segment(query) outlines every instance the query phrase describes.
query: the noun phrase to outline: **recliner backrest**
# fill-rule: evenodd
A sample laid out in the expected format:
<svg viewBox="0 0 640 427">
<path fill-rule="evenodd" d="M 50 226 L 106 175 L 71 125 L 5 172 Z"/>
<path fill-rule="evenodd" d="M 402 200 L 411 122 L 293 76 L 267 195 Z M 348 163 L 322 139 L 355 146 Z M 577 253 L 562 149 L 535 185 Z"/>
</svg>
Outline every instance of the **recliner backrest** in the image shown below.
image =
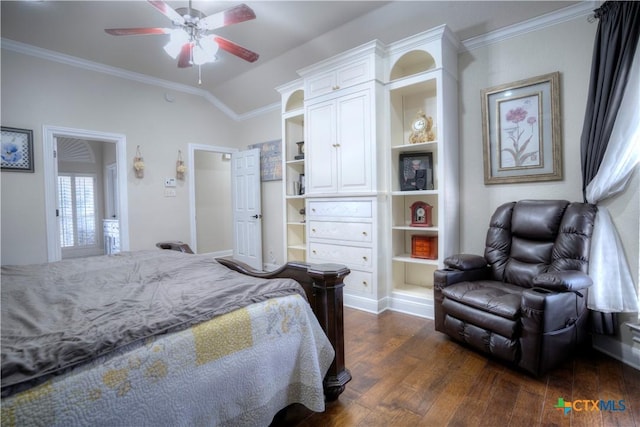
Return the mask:
<svg viewBox="0 0 640 427">
<path fill-rule="evenodd" d="M 485 245 L 485 257 L 492 267 L 493 279 L 528 288 L 532 286 L 533 277 L 548 271 L 574 270 L 587 271 L 591 235 L 596 212 L 595 206 L 583 203 L 571 203 L 565 200 L 525 200 L 503 204 L 497 209 L 491 219 Z"/>
</svg>

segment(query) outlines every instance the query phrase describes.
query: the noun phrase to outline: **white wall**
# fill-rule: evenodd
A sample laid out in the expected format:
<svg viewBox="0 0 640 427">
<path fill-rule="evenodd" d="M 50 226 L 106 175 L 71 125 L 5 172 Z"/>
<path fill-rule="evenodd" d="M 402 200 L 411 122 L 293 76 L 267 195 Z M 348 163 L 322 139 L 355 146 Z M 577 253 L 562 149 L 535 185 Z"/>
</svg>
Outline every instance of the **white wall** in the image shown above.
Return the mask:
<svg viewBox="0 0 640 427">
<path fill-rule="evenodd" d="M 185 154 L 189 143 L 236 147 L 241 146 L 237 136 L 238 123 L 231 120 L 203 98 L 182 93 L 172 93 L 175 102 L 166 102 L 164 89 L 29 56 L 2 49 L 2 97 L 1 101 L 3 126 L 32 129 L 34 133 L 35 174 L 2 172 L 1 241 L 1 264 L 18 264 L 47 262 L 47 249 L 44 206 L 44 189 L 42 137 L 42 125 L 48 125 L 123 134 L 127 137 L 127 158 L 130 163 L 135 155 L 136 145 L 140 145 L 146 166 L 144 179 L 137 179 L 132 172 L 132 165 L 128 165 L 129 175 L 125 178 L 128 188 L 130 246 L 132 250 L 151 248 L 160 240 L 180 240 L 188 242 L 190 237 L 189 218 L 188 180 L 178 181 L 176 197 L 164 197 L 164 177 L 175 177 L 175 165 L 179 148 Z"/>
</svg>

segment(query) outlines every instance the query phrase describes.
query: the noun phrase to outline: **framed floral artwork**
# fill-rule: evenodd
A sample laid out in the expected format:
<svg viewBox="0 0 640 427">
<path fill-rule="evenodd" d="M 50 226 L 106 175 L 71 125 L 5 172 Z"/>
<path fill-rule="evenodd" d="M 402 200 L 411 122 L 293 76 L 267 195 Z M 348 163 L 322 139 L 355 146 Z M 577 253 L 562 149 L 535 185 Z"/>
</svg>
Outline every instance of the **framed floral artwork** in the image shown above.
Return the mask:
<svg viewBox="0 0 640 427">
<path fill-rule="evenodd" d="M 34 172 L 33 147 L 33 134 L 32 130 L 21 129 L 8 127 L 1 127 L 1 167 L 2 171 L 29 172 Z"/>
<path fill-rule="evenodd" d="M 559 101 L 559 71 L 549 74 L 481 90 L 482 111 L 484 170 L 485 184 L 492 184 L 562 180 L 562 161 Z"/>
</svg>

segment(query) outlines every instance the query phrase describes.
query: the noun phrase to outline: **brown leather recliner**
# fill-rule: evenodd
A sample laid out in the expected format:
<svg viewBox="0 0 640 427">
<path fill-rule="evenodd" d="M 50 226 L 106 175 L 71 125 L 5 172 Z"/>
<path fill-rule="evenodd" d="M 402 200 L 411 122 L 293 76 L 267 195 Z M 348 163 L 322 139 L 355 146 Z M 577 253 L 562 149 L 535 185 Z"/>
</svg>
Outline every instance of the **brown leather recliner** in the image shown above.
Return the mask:
<svg viewBox="0 0 640 427">
<path fill-rule="evenodd" d="M 434 271 L 434 286 L 435 329 L 478 350 L 489 354 L 538 376 L 553 368 L 570 356 L 573 350 L 588 338 L 586 301 L 588 289 L 593 283 L 587 274 L 591 239 L 596 213 L 595 205 L 557 200 L 525 200 L 501 205 L 492 216 L 486 239 L 484 256 L 463 254 L 448 257 L 444 262 L 446 268 Z"/>
</svg>

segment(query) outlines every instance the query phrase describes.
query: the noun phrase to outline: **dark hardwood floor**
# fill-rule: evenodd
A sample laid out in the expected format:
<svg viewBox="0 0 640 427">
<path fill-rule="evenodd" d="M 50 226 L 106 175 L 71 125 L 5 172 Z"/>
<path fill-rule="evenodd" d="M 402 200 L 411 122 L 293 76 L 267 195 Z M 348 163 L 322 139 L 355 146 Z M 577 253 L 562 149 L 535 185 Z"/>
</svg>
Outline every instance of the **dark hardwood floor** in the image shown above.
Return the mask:
<svg viewBox="0 0 640 427">
<path fill-rule="evenodd" d="M 377 315 L 345 308 L 345 335 L 346 361 L 353 377 L 338 401 L 328 403 L 325 413 L 311 413 L 301 406 L 291 407 L 275 425 L 282 426 L 391 427 L 414 426 L 618 426 L 627 427 L 640 426 L 640 371 L 595 351 L 587 351 L 542 378 L 537 379 L 493 361 L 450 340 L 445 335 L 434 330 L 433 321 L 390 311 Z M 605 411 L 573 410 L 566 414 L 556 407 L 559 397 L 570 403 L 580 400 L 616 402 Z M 585 408 L 593 409 L 590 402 Z"/>
</svg>

